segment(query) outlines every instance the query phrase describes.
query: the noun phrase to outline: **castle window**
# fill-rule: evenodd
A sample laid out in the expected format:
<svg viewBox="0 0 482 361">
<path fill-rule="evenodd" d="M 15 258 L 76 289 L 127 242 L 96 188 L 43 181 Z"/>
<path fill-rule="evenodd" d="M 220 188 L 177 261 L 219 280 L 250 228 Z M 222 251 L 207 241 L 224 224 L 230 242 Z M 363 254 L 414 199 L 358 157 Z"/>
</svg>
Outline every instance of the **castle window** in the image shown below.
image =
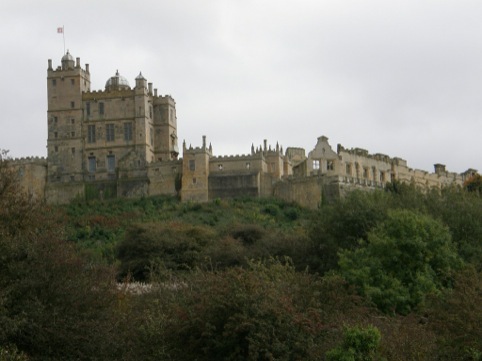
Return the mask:
<svg viewBox="0 0 482 361">
<path fill-rule="evenodd" d="M 104 115 L 104 104 L 103 102 L 99 102 L 98 107 L 99 105 L 99 115 Z"/>
<path fill-rule="evenodd" d="M 223 164 L 218 164 L 218 168 L 221 172 L 223 169 Z"/>
<path fill-rule="evenodd" d="M 250 169 L 250 164 L 248 161 L 246 164 L 246 169 L 250 170 L 248 169 Z"/>
<path fill-rule="evenodd" d="M 110 174 L 111 173 L 115 172 L 115 155 L 108 155 L 107 158 L 107 170 Z"/>
<path fill-rule="evenodd" d="M 96 141 L 96 132 L 95 125 L 88 125 L 88 135 L 87 139 L 88 143 L 95 143 Z"/>
<path fill-rule="evenodd" d="M 189 160 L 189 170 L 191 171 L 195 171 L 196 167 L 195 166 L 195 160 Z"/>
<path fill-rule="evenodd" d="M 86 105 L 86 112 L 87 116 L 90 116 L 90 102 L 87 102 Z"/>
<path fill-rule="evenodd" d="M 75 80 L 73 79 L 71 79 L 71 85 L 74 85 L 75 84 Z"/>
<path fill-rule="evenodd" d="M 71 124 L 75 124 L 75 119 L 73 118 L 69 119 L 71 120 Z"/>
<path fill-rule="evenodd" d="M 364 168 L 363 177 L 366 179 L 368 179 L 369 174 L 369 170 L 368 168 Z"/>
<path fill-rule="evenodd" d="M 56 132 L 54 132 L 54 138 L 57 138 L 58 137 L 58 133 Z"/>
<path fill-rule="evenodd" d="M 115 139 L 115 131 L 114 124 L 106 124 L 106 141 L 114 141 Z"/>
<path fill-rule="evenodd" d="M 149 115 L 152 120 L 153 114 L 153 110 L 152 106 L 150 106 L 149 111 Z"/>
<path fill-rule="evenodd" d="M 332 161 L 328 161 L 327 164 L 327 170 L 334 170 L 334 162 Z"/>
<path fill-rule="evenodd" d="M 71 137 L 74 138 L 75 136 L 75 132 L 71 132 Z"/>
<path fill-rule="evenodd" d="M 153 145 L 154 141 L 152 140 L 154 139 L 153 136 L 153 130 L 151 127 L 149 131 L 150 140 L 150 144 Z"/>
<path fill-rule="evenodd" d="M 351 175 L 351 164 L 346 164 L 346 173 L 347 175 Z"/>
<path fill-rule="evenodd" d="M 52 85 L 55 86 L 56 86 L 56 79 L 52 79 Z"/>
<path fill-rule="evenodd" d="M 55 152 L 58 152 L 58 146 L 55 146 L 54 149 Z"/>
<path fill-rule="evenodd" d="M 53 117 L 54 121 L 54 124 L 57 124 L 58 120 L 58 117 L 56 116 Z"/>
<path fill-rule="evenodd" d="M 94 157 L 89 157 L 88 160 L 88 170 L 90 173 L 94 173 L 96 170 L 96 158 Z"/>
<path fill-rule="evenodd" d="M 195 178 L 193 178 L 192 181 L 193 184 L 196 184 L 197 183 L 197 179 Z"/>
<path fill-rule="evenodd" d="M 132 123 L 130 122 L 128 123 L 124 123 L 124 140 L 127 141 L 131 141 L 132 139 Z"/>
<path fill-rule="evenodd" d="M 320 168 L 320 160 L 313 160 L 313 169 L 315 170 L 319 170 Z"/>
<path fill-rule="evenodd" d="M 75 155 L 75 147 L 72 147 L 71 150 L 72 155 Z"/>
<path fill-rule="evenodd" d="M 70 103 L 71 108 L 74 108 L 75 107 L 75 103 L 76 102 L 72 101 Z"/>
</svg>

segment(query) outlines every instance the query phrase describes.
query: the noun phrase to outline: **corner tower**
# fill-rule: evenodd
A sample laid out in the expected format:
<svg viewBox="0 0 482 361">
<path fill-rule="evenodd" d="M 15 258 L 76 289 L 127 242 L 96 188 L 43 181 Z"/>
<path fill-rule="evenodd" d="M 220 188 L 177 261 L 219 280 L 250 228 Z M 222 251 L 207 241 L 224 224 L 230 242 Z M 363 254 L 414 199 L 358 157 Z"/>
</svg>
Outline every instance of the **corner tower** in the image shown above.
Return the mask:
<svg viewBox="0 0 482 361">
<path fill-rule="evenodd" d="M 48 138 L 47 142 L 48 158 L 48 183 L 53 184 L 82 181 L 83 173 L 82 161 L 83 145 L 82 123 L 83 117 L 82 93 L 90 90 L 90 76 L 88 63 L 83 70 L 80 65 L 80 57 L 75 60 L 68 51 L 61 59 L 61 65 L 54 69 L 52 65 L 52 60 L 48 59 L 47 83 L 48 108 L 47 112 L 48 124 Z"/>
</svg>

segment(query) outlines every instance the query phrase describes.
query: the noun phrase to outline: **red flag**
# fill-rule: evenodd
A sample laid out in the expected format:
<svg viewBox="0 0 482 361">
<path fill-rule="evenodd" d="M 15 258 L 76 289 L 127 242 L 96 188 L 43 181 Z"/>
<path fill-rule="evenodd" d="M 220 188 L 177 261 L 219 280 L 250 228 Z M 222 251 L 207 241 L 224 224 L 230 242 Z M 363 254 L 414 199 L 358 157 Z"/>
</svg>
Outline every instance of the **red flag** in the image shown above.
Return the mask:
<svg viewBox="0 0 482 361">
<path fill-rule="evenodd" d="M 57 33 L 63 33 L 63 27 L 58 27 L 57 29 Z"/>
</svg>

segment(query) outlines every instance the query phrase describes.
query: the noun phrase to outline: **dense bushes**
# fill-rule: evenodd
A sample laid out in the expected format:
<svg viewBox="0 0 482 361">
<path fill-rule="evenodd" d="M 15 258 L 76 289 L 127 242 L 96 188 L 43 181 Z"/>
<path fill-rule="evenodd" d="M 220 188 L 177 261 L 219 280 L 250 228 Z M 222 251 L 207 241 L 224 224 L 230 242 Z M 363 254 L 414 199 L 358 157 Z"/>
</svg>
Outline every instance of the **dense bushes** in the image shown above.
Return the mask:
<svg viewBox="0 0 482 361">
<path fill-rule="evenodd" d="M 213 240 L 214 232 L 208 228 L 201 226 L 190 226 L 185 224 L 173 223 L 147 223 L 133 226 L 127 230 L 125 239 L 118 245 L 117 256 L 120 262 L 119 274 L 120 278 L 131 277 L 136 280 L 141 281 L 145 281 L 149 279 L 150 268 L 161 265 L 167 269 L 176 270 L 187 270 L 201 265 L 202 261 L 202 250 Z"/>
<path fill-rule="evenodd" d="M 322 282 L 316 277 L 306 273 L 296 272 L 291 264 L 272 259 L 265 262 L 250 262 L 246 268 L 235 267 L 219 272 L 198 270 L 188 274 L 181 284 L 186 284 L 173 292 L 165 287 L 159 289 L 159 293 L 144 296 L 149 300 L 155 298 L 157 302 L 148 302 L 147 322 L 141 334 L 142 359 L 154 359 L 149 355 L 158 355 L 163 351 L 176 360 L 319 360 L 329 347 L 337 342 L 339 335 L 334 328 L 343 313 L 361 315 L 362 306 L 358 306 L 353 301 L 354 296 L 345 288 L 341 279 Z"/>
</svg>

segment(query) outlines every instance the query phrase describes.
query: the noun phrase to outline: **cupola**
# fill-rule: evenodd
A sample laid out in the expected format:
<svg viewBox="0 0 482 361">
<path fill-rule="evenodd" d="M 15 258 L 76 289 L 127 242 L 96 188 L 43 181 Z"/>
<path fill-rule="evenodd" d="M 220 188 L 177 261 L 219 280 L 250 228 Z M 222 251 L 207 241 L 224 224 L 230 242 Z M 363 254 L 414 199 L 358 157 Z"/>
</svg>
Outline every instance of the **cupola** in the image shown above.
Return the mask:
<svg viewBox="0 0 482 361">
<path fill-rule="evenodd" d="M 67 53 L 62 57 L 61 62 L 62 66 L 62 70 L 74 69 L 75 62 L 73 57 L 69 52 L 67 49 Z"/>
<path fill-rule="evenodd" d="M 119 71 L 117 70 L 115 75 L 108 79 L 105 85 L 105 89 L 106 91 L 119 90 L 126 90 L 130 89 L 130 86 L 126 78 L 119 74 Z"/>
</svg>

